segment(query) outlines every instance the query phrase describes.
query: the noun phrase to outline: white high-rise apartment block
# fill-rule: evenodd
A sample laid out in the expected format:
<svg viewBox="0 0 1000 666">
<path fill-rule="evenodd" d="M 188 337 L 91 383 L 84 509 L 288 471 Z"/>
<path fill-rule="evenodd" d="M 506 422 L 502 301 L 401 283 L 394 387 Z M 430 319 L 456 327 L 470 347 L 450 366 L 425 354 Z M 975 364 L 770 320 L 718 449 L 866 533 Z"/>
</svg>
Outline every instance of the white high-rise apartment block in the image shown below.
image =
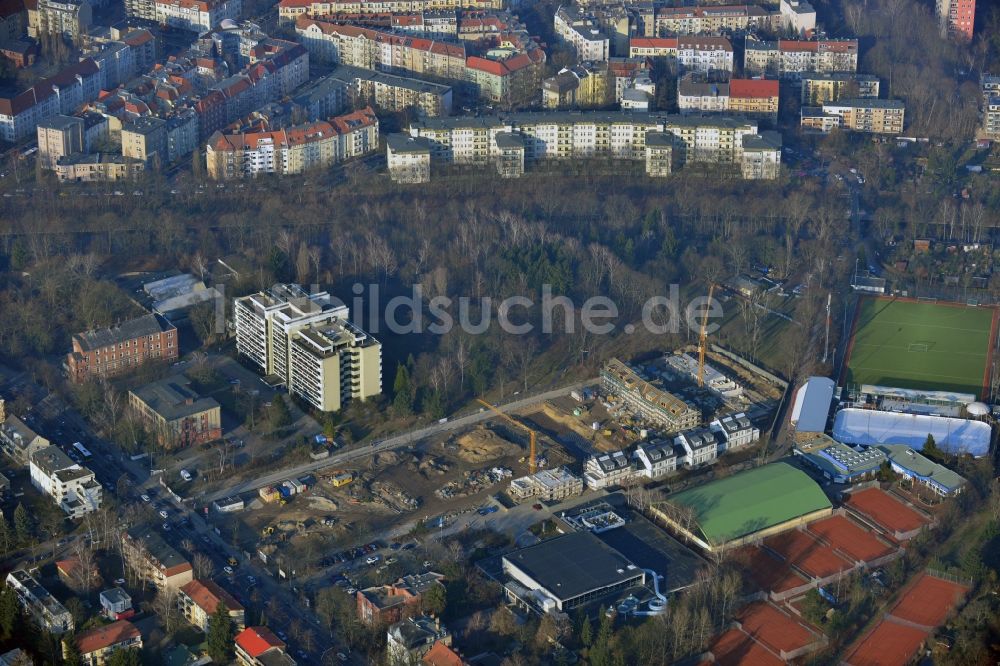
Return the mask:
<svg viewBox="0 0 1000 666">
<path fill-rule="evenodd" d="M 234 316 L 238 352 L 258 367 L 261 373 L 277 384 L 284 384 L 288 390 L 321 411 L 337 411 L 353 400 L 363 400 L 381 394 L 381 343 L 349 321 L 347 306 L 335 305 L 327 292 L 308 293 L 296 284 L 281 284 L 259 293 L 236 299 L 234 306 Z"/>
</svg>

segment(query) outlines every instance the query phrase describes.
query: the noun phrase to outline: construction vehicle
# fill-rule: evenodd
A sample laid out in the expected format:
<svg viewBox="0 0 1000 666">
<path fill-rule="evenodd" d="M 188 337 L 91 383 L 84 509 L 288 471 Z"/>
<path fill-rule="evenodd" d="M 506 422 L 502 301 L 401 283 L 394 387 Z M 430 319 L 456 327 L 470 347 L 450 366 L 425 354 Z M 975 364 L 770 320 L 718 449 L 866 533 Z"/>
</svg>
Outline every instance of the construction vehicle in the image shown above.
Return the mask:
<svg viewBox="0 0 1000 666">
<path fill-rule="evenodd" d="M 480 399 L 476 399 L 479 403 L 505 420 L 529 433 L 529 452 L 528 461 L 530 474 L 535 474 L 537 469 L 537 453 L 536 432 L 531 428 L 518 421 L 512 417 L 501 411 L 490 403 Z"/>
<path fill-rule="evenodd" d="M 703 316 L 699 334 L 699 351 L 697 377 L 697 382 L 699 387 L 704 387 L 704 374 L 705 358 L 707 343 L 707 332 L 706 334 L 708 316 L 710 311 L 712 298 L 714 293 L 715 284 L 714 282 L 710 284 L 708 298 L 708 303 Z"/>
<path fill-rule="evenodd" d="M 274 526 L 269 525 L 265 527 L 264 527 L 261 532 L 262 536 L 269 536 L 273 534 L 274 532 Z"/>
</svg>

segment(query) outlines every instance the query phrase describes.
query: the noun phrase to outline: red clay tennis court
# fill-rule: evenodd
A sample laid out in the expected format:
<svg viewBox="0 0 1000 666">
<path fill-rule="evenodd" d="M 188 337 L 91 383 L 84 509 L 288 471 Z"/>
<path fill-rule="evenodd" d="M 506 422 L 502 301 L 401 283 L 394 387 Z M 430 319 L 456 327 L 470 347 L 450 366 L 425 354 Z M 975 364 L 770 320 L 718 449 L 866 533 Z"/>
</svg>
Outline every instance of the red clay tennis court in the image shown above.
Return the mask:
<svg viewBox="0 0 1000 666">
<path fill-rule="evenodd" d="M 754 641 L 751 637 L 737 629 L 731 629 L 716 637 L 709 649 L 715 657 L 714 662 L 710 660 L 701 662 L 719 664 L 723 666 L 783 666 L 784 662 L 778 657 L 770 652 Z"/>
<path fill-rule="evenodd" d="M 880 622 L 849 655 L 844 661 L 851 666 L 904 666 L 910 662 L 924 641 L 929 636 L 928 632 L 893 622 L 887 619 Z"/>
<path fill-rule="evenodd" d="M 817 637 L 802 624 L 777 608 L 772 604 L 764 602 L 755 602 L 742 609 L 735 618 L 741 625 L 742 630 L 754 639 L 776 653 L 783 651 L 790 652 L 806 646 L 816 641 Z"/>
<path fill-rule="evenodd" d="M 949 615 L 968 591 L 967 587 L 923 573 L 906 591 L 891 612 L 891 615 L 918 625 L 935 628 L 943 624 Z"/>
<path fill-rule="evenodd" d="M 780 593 L 805 585 L 808 581 L 796 572 L 792 570 L 788 563 L 756 546 L 752 546 L 742 550 L 742 556 L 746 562 L 746 574 L 756 587 L 764 591 Z"/>
<path fill-rule="evenodd" d="M 891 532 L 907 532 L 920 528 L 928 522 L 923 516 L 900 501 L 878 488 L 870 488 L 849 494 L 845 504 L 871 520 Z"/>
<path fill-rule="evenodd" d="M 828 543 L 834 548 L 846 554 L 856 561 L 862 561 L 869 562 L 893 552 L 895 548 L 881 540 L 875 535 L 844 516 L 833 516 L 808 525 L 808 530 Z"/>
<path fill-rule="evenodd" d="M 783 557 L 789 562 L 811 576 L 820 578 L 851 569 L 853 564 L 839 556 L 813 536 L 805 532 L 793 530 L 788 532 L 770 537 L 764 541 L 765 545 Z"/>
</svg>

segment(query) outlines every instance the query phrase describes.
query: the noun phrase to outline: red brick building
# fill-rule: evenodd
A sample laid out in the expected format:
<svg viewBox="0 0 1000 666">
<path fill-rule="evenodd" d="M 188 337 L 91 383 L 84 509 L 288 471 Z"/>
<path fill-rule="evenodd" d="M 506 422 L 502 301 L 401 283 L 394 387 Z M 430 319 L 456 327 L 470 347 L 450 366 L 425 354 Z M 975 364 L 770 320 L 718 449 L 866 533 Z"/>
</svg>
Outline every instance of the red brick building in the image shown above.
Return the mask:
<svg viewBox="0 0 1000 666">
<path fill-rule="evenodd" d="M 97 329 L 74 335 L 72 341 L 73 351 L 67 355 L 67 367 L 69 378 L 76 383 L 81 383 L 90 378 L 111 377 L 126 373 L 149 361 L 174 362 L 178 357 L 177 328 L 161 316 L 150 314 L 109 328 Z"/>
<path fill-rule="evenodd" d="M 369 626 L 390 625 L 409 617 L 420 615 L 422 595 L 434 585 L 441 585 L 442 575 L 431 572 L 424 574 L 405 576 L 394 583 L 360 590 L 356 594 L 358 618 L 365 624 Z"/>
</svg>

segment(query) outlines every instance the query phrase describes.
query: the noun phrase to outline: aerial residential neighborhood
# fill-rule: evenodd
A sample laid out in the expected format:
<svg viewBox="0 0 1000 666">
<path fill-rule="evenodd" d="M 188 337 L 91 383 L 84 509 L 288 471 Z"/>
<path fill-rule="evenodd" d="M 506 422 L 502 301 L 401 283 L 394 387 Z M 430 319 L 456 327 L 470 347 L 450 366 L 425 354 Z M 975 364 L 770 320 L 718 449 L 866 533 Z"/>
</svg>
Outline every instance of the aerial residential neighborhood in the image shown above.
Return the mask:
<svg viewBox="0 0 1000 666">
<path fill-rule="evenodd" d="M 751 4 L 618 0 L 0 0 L 0 666 L 300 666 L 767 665 L 971 665 L 1000 663 L 1000 186 L 1000 5 L 979 0 L 773 0 Z"/>
</svg>

